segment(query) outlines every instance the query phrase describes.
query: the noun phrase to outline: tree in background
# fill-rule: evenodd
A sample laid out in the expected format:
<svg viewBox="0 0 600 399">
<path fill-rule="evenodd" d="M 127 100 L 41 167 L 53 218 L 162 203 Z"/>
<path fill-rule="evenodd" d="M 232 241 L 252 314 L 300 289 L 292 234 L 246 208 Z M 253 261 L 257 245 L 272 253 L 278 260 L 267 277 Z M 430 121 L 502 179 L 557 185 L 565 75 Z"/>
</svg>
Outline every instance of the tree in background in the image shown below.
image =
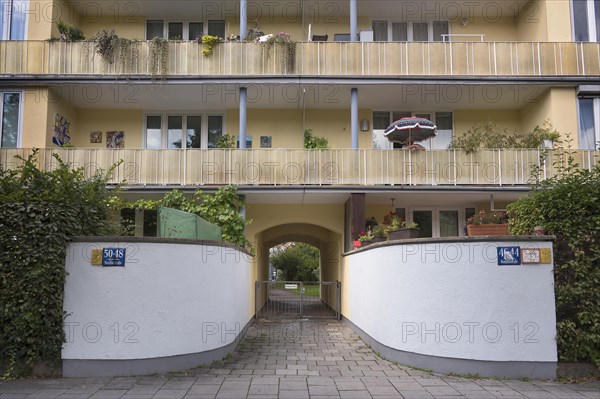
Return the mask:
<svg viewBox="0 0 600 399">
<path fill-rule="evenodd" d="M 274 252 L 270 257 L 270 262 L 275 269 L 283 271 L 283 280 L 292 281 L 319 281 L 320 277 L 320 252 L 316 247 L 303 243 L 292 243 L 285 246 L 280 250 Z"/>
</svg>

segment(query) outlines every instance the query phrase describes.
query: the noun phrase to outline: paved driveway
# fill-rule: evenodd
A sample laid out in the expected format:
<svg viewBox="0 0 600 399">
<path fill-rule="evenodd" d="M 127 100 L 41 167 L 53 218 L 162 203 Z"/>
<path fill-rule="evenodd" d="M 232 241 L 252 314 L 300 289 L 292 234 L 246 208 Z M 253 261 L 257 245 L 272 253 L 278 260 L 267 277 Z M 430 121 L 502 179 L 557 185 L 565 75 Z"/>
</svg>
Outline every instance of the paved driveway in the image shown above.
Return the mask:
<svg viewBox="0 0 600 399">
<path fill-rule="evenodd" d="M 598 384 L 568 385 L 545 381 L 524 381 L 462 378 L 443 376 L 399 366 L 378 358 L 346 324 L 334 321 L 254 321 L 236 351 L 222 361 L 211 366 L 168 375 L 120 378 L 101 378 L 22 380 L 0 383 L 0 399 L 47 398 L 77 399 L 92 398 L 102 399 L 119 398 L 124 399 L 277 398 L 403 398 L 407 399 L 436 398 L 465 398 L 472 399 L 503 398 L 521 398 L 542 399 L 565 398 L 600 399 Z"/>
</svg>

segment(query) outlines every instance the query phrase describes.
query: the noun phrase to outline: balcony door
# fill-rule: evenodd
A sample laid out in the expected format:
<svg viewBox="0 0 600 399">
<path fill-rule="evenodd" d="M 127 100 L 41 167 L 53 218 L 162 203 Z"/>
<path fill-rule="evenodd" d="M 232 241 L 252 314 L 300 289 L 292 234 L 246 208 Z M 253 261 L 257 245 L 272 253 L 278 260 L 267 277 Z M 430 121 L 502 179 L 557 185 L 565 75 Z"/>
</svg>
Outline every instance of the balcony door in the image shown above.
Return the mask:
<svg viewBox="0 0 600 399">
<path fill-rule="evenodd" d="M 185 149 L 216 148 L 219 138 L 223 135 L 224 129 L 224 119 L 222 115 L 210 115 L 202 114 L 182 115 L 160 114 L 148 114 L 145 119 L 145 147 L 149 149 Z"/>
<path fill-rule="evenodd" d="M 409 209 L 409 221 L 419 224 L 420 232 L 420 237 L 425 238 L 436 237 L 456 237 L 465 235 L 465 223 L 466 217 L 464 208 L 439 208 L 413 208 Z"/>
<path fill-rule="evenodd" d="M 373 20 L 372 26 L 374 37 L 374 41 L 415 42 L 443 41 L 443 35 L 449 34 L 449 21 L 420 22 L 387 21 L 386 20 Z"/>
</svg>

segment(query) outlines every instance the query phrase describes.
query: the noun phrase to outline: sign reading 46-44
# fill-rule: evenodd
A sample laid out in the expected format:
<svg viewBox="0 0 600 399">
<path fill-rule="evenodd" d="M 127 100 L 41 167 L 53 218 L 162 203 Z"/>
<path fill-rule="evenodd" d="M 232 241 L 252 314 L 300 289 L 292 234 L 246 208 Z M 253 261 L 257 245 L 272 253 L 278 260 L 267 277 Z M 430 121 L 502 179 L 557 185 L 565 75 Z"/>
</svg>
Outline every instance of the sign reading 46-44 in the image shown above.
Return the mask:
<svg viewBox="0 0 600 399">
<path fill-rule="evenodd" d="M 102 266 L 107 267 L 125 267 L 126 250 L 125 248 L 103 248 L 102 253 Z"/>
</svg>

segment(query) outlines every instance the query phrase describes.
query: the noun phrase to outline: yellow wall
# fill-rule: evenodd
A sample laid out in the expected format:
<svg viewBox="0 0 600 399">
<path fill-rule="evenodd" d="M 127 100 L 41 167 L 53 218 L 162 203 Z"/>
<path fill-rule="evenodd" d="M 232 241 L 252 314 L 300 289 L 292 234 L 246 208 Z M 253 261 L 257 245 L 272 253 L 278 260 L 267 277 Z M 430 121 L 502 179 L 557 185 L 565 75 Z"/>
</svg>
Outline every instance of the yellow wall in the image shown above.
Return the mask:
<svg viewBox="0 0 600 399">
<path fill-rule="evenodd" d="M 505 128 L 511 131 L 520 130 L 521 128 L 520 119 L 521 115 L 519 110 L 454 110 L 454 135 L 461 135 L 474 126 L 479 123 L 492 122 L 496 123 L 499 127 L 503 129 Z"/>
<path fill-rule="evenodd" d="M 551 123 L 552 127 L 560 132 L 562 140 L 572 140 L 571 144 L 574 148 L 578 148 L 578 124 L 577 101 L 575 88 L 551 88 L 536 102 L 529 105 L 521 110 L 520 115 L 522 130 L 525 132 L 531 131 L 536 125 L 541 125 L 547 120 Z"/>
<path fill-rule="evenodd" d="M 47 137 L 50 133 L 49 132 L 47 113 L 48 113 L 48 102 L 49 94 L 47 88 L 29 88 L 24 91 L 22 138 L 21 141 L 22 148 L 42 148 L 47 147 Z"/>
<path fill-rule="evenodd" d="M 46 147 L 55 147 L 56 145 L 52 143 L 52 131 L 55 124 L 55 115 L 58 114 L 66 118 L 71 123 L 70 128 L 71 144 L 75 144 L 75 138 L 78 134 L 78 126 L 77 121 L 78 121 L 76 109 L 64 98 L 63 94 L 52 89 L 49 89 L 49 96 L 47 118 L 47 126 Z"/>
<path fill-rule="evenodd" d="M 253 142 L 253 148 L 260 148 L 259 142 L 260 136 L 272 136 L 272 148 L 304 148 L 302 121 L 302 111 L 295 109 L 248 109 L 247 116 L 247 135 L 252 136 Z M 328 138 L 330 148 L 351 148 L 350 110 L 338 110 L 308 109 L 305 113 L 305 129 L 313 129 L 313 135 Z M 239 110 L 231 109 L 226 112 L 226 129 L 228 134 L 237 136 L 239 132 Z M 366 132 L 359 131 L 359 147 L 364 148 L 372 148 L 371 131 Z M 359 111 L 359 121 L 365 119 L 371 122 L 371 110 L 364 109 Z"/>
<path fill-rule="evenodd" d="M 143 148 L 142 136 L 143 130 L 143 112 L 140 110 L 116 109 L 101 110 L 95 109 L 77 109 L 78 128 L 72 138 L 72 142 L 76 147 L 93 148 L 106 148 L 106 133 L 109 131 L 125 131 L 125 148 Z M 90 143 L 90 131 L 101 131 L 103 136 L 102 143 L 98 144 L 94 144 Z"/>
<path fill-rule="evenodd" d="M 102 17 L 97 20 L 86 17 L 82 17 L 80 27 L 88 38 L 94 37 L 99 32 L 103 30 L 111 31 L 113 28 L 118 36 L 130 39 L 134 39 L 145 40 L 146 20 L 144 17 L 134 17 L 120 16 L 116 22 L 114 16 L 109 17 Z"/>
<path fill-rule="evenodd" d="M 513 41 L 518 40 L 518 31 L 513 18 L 502 18 L 496 21 L 479 17 L 477 18 L 471 18 L 465 27 L 458 21 L 451 23 L 450 34 L 485 34 L 484 41 Z M 459 41 L 479 41 L 480 37 L 462 37 L 458 36 L 452 40 Z"/>
<path fill-rule="evenodd" d="M 572 41 L 572 30 L 571 7 L 570 0 L 545 0 L 546 15 L 547 23 L 547 40 L 550 41 L 567 42 Z"/>
</svg>

